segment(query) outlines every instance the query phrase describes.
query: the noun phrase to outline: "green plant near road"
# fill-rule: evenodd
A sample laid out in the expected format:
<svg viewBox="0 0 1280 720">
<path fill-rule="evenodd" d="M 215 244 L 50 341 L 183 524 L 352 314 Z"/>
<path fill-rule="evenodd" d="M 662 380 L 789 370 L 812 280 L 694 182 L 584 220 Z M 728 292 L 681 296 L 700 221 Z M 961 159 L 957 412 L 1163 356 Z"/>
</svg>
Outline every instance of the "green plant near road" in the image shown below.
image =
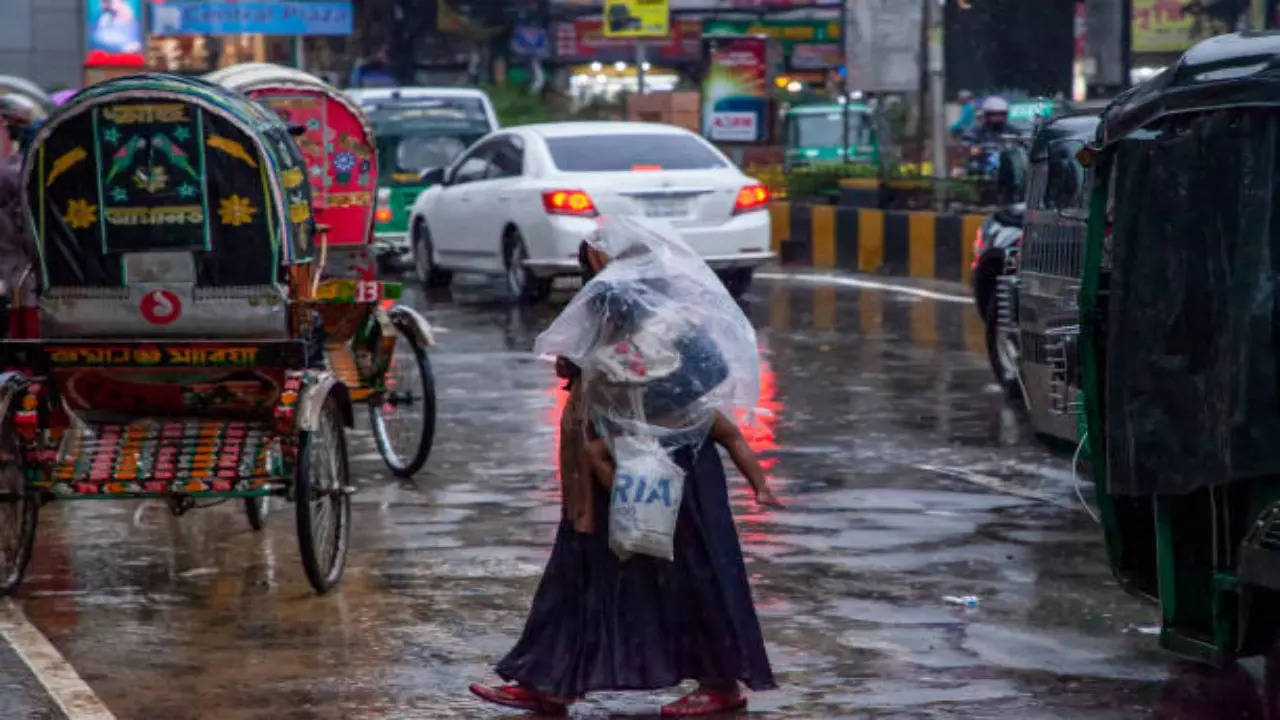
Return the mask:
<svg viewBox="0 0 1280 720">
<path fill-rule="evenodd" d="M 550 103 L 529 91 L 527 87 L 512 83 L 499 86 L 486 86 L 482 87 L 490 99 L 503 127 L 550 121 L 554 119 L 548 107 Z"/>
<path fill-rule="evenodd" d="M 791 171 L 786 178 L 786 189 L 788 198 L 799 201 L 810 200 L 824 200 L 840 196 L 840 180 L 848 178 L 876 178 L 880 176 L 880 170 L 876 165 L 864 163 L 845 164 L 837 163 L 830 163 L 797 168 Z"/>
</svg>

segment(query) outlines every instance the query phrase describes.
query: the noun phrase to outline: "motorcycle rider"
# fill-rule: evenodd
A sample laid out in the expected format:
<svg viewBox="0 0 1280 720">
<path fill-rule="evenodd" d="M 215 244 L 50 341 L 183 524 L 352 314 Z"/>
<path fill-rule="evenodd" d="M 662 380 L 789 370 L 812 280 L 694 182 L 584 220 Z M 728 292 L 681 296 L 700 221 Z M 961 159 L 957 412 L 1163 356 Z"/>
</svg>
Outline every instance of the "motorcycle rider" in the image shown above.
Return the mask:
<svg viewBox="0 0 1280 720">
<path fill-rule="evenodd" d="M 981 122 L 972 126 L 963 136 L 964 143 L 978 145 L 986 143 L 997 143 L 1009 135 L 1015 135 L 1019 132 L 1008 122 L 1010 109 L 1007 101 L 997 96 L 991 96 L 984 100 L 980 110 Z"/>
</svg>

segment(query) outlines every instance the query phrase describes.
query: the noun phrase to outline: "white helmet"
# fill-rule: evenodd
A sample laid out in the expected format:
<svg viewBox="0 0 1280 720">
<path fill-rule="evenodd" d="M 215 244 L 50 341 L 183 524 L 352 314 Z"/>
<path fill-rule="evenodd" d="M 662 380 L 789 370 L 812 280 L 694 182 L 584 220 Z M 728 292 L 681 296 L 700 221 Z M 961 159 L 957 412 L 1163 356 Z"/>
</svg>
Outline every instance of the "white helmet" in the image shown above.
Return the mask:
<svg viewBox="0 0 1280 720">
<path fill-rule="evenodd" d="M 996 114 L 1002 113 L 1007 115 L 1009 111 L 1009 105 L 1007 101 L 1000 97 L 996 96 L 990 96 L 985 99 L 981 107 L 981 112 L 985 114 L 991 113 Z"/>
</svg>

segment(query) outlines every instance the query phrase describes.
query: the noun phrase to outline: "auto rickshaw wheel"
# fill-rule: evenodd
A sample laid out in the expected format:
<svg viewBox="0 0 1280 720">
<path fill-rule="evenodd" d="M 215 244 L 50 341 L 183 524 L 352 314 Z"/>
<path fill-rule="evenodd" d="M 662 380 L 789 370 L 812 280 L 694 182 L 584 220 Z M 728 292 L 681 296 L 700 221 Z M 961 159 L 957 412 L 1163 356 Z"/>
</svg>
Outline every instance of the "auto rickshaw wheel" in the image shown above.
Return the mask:
<svg viewBox="0 0 1280 720">
<path fill-rule="evenodd" d="M 297 525 L 301 558 L 308 580 L 317 593 L 323 594 L 337 584 L 343 573 L 348 548 L 351 516 L 348 457 L 341 413 L 333 397 L 325 400 L 315 430 L 301 432 L 294 489 Z"/>
<path fill-rule="evenodd" d="M 40 499 L 37 494 L 26 489 L 26 480 L 19 441 L 10 423 L 6 422 L 0 433 L 0 596 L 9 595 L 21 582 L 32 553 L 37 524 Z"/>
<path fill-rule="evenodd" d="M 255 531 L 260 531 L 264 529 L 267 516 L 270 509 L 270 495 L 263 495 L 256 497 L 249 497 L 244 499 L 246 515 L 251 528 Z"/>
<path fill-rule="evenodd" d="M 433 443 L 436 420 L 436 394 L 432 369 L 425 347 L 417 337 L 402 327 L 396 326 L 400 338 L 408 347 L 409 353 L 401 352 L 393 355 L 384 380 L 385 391 L 370 397 L 368 404 L 371 425 L 378 450 L 390 470 L 399 477 L 410 477 L 424 465 L 429 456 Z M 396 347 L 399 351 L 402 346 L 398 341 Z"/>
</svg>

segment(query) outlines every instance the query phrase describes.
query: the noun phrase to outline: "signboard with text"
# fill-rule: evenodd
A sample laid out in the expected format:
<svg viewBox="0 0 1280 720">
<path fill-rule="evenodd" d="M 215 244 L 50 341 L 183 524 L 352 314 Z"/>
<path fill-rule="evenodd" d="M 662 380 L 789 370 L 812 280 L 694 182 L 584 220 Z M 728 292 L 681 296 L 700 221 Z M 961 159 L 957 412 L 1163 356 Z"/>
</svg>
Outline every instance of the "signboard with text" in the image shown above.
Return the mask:
<svg viewBox="0 0 1280 720">
<path fill-rule="evenodd" d="M 605 36 L 634 38 L 653 37 L 662 38 L 669 34 L 669 11 L 667 0 L 606 0 L 603 10 L 603 28 Z"/>
<path fill-rule="evenodd" d="M 563 62 L 589 62 L 593 61 L 610 62 L 618 60 L 631 61 L 635 58 L 635 40 L 631 38 L 615 38 L 605 36 L 601 18 L 582 18 L 569 22 L 562 22 L 554 24 L 554 54 L 556 59 Z M 645 43 L 649 59 L 656 64 L 661 62 L 676 63 L 697 61 L 701 56 L 701 21 L 694 19 L 678 19 L 671 22 L 670 35 Z"/>
<path fill-rule="evenodd" d="M 165 0 L 152 5 L 151 26 L 153 35 L 224 35 L 248 33 L 274 35 L 324 35 L 343 36 L 351 34 L 353 27 L 353 9 L 350 1 L 246 1 Z"/>
<path fill-rule="evenodd" d="M 708 64 L 702 90 L 704 134 L 714 142 L 759 142 L 765 140 L 767 125 L 766 121 L 769 98 L 768 75 L 768 37 L 718 37 L 705 39 Z"/>
</svg>

